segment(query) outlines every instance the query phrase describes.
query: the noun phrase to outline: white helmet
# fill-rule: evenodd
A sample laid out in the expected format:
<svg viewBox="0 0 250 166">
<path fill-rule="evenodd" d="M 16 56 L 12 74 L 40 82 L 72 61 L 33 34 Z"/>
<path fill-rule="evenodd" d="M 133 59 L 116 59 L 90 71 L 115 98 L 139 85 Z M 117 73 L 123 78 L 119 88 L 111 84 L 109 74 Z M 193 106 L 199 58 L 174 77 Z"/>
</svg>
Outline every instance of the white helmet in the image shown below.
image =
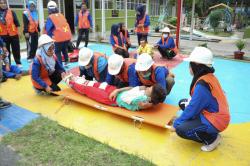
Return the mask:
<svg viewBox="0 0 250 166">
<path fill-rule="evenodd" d="M 52 1 L 49 1 L 47 5 L 47 8 L 57 8 L 57 6 L 56 2 Z"/>
<path fill-rule="evenodd" d="M 38 47 L 40 47 L 44 45 L 55 41 L 51 38 L 51 37 L 46 34 L 42 34 L 39 38 L 38 43 Z"/>
<path fill-rule="evenodd" d="M 204 47 L 195 47 L 195 48 L 192 52 L 189 57 L 184 59 L 186 61 L 198 63 L 206 65 L 210 67 L 212 66 L 213 62 L 213 53 L 208 49 Z"/>
<path fill-rule="evenodd" d="M 162 31 L 162 33 L 170 33 L 170 29 L 167 27 L 166 27 L 160 31 Z"/>
<path fill-rule="evenodd" d="M 80 49 L 79 54 L 78 62 L 79 66 L 84 66 L 88 65 L 90 61 L 93 56 L 94 52 L 90 49 L 86 47 L 84 47 Z"/>
<path fill-rule="evenodd" d="M 124 61 L 123 57 L 117 54 L 115 54 L 111 55 L 108 59 L 108 70 L 109 74 L 113 75 L 117 75 L 120 71 Z"/>
<path fill-rule="evenodd" d="M 152 58 L 149 54 L 145 53 L 144 53 L 140 55 L 139 56 L 136 62 L 135 69 L 138 71 L 147 71 L 154 63 L 153 59 Z"/>
</svg>

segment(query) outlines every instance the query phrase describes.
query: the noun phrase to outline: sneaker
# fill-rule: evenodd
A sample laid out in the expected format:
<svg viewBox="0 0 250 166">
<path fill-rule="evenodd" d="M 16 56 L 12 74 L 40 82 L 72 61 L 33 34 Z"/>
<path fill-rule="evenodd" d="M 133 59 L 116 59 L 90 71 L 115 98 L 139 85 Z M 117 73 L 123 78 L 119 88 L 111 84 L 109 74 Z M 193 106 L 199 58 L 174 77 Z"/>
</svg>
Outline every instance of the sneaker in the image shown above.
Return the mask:
<svg viewBox="0 0 250 166">
<path fill-rule="evenodd" d="M 201 148 L 202 151 L 207 152 L 213 151 L 220 143 L 221 141 L 221 136 L 222 135 L 218 134 L 216 139 L 214 140 L 215 141 L 208 145 L 203 145 Z"/>
<path fill-rule="evenodd" d="M 185 109 L 189 103 L 190 101 L 190 99 L 188 99 L 184 98 L 186 99 L 181 99 L 178 104 L 181 109 L 181 110 L 185 110 Z"/>
<path fill-rule="evenodd" d="M 2 82 L 6 82 L 7 80 L 7 79 L 4 75 L 1 79 L 0 77 L 0 84 Z"/>
<path fill-rule="evenodd" d="M 33 59 L 28 59 L 28 61 L 27 59 L 28 63 L 32 63 L 33 61 Z"/>
<path fill-rule="evenodd" d="M 16 80 L 20 80 L 22 76 L 22 74 L 16 74 L 15 78 Z"/>
<path fill-rule="evenodd" d="M 3 109 L 11 106 L 11 103 L 6 101 L 0 100 L 0 109 Z"/>
</svg>

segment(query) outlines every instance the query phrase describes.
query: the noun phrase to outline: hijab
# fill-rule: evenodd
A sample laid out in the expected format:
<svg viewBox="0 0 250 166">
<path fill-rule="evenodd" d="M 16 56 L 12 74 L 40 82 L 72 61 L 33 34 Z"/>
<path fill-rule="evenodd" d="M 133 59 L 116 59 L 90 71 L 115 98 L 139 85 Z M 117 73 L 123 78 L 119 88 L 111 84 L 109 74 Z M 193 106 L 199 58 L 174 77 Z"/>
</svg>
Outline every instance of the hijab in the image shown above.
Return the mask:
<svg viewBox="0 0 250 166">
<path fill-rule="evenodd" d="M 120 33 L 119 27 L 120 28 L 118 24 L 113 24 L 111 28 L 111 36 L 116 36 L 118 39 L 119 46 L 123 45 L 122 44 L 122 40 L 119 33 Z"/>
<path fill-rule="evenodd" d="M 36 3 L 32 0 L 30 0 L 29 2 L 28 0 L 28 5 L 27 6 L 30 12 L 30 14 L 32 18 L 34 21 L 38 21 L 38 13 L 36 7 Z M 32 3 L 35 7 L 35 9 L 32 11 L 30 10 Z M 28 17 L 28 14 L 25 15 Z"/>
<path fill-rule="evenodd" d="M 190 95 L 192 90 L 192 89 L 195 84 L 199 78 L 205 75 L 210 73 L 214 73 L 215 71 L 216 70 L 212 67 L 209 67 L 203 64 L 199 64 L 192 62 L 190 62 L 190 66 L 193 72 L 193 79 L 190 86 Z"/>
<path fill-rule="evenodd" d="M 143 20 L 144 14 L 145 16 L 146 10 L 145 5 L 139 5 L 138 7 L 137 5 L 136 12 L 139 12 L 140 14 L 137 13 L 136 15 L 136 19 L 137 23 L 137 25 L 142 18 Z"/>
</svg>

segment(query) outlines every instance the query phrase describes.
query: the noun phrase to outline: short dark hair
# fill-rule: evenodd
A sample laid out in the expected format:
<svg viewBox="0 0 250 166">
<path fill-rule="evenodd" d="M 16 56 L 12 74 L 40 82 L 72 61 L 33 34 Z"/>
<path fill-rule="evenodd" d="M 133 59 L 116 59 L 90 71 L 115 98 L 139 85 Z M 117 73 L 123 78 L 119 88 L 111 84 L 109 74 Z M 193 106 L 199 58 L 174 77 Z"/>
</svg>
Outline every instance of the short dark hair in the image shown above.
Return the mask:
<svg viewBox="0 0 250 166">
<path fill-rule="evenodd" d="M 140 43 L 141 41 L 145 41 L 147 44 L 147 41 L 145 37 L 143 37 L 140 39 Z"/>
<path fill-rule="evenodd" d="M 163 103 L 167 95 L 166 91 L 160 84 L 157 84 L 153 85 L 151 96 L 151 103 L 154 105 L 161 103 Z"/>
</svg>

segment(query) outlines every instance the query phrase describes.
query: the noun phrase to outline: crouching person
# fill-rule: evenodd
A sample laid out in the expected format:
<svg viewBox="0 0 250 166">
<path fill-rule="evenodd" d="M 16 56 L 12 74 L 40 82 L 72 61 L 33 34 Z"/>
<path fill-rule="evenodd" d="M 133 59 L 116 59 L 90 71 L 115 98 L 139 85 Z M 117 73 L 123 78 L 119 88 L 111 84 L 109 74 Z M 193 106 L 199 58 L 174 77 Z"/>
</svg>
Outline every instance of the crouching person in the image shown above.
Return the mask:
<svg viewBox="0 0 250 166">
<path fill-rule="evenodd" d="M 105 105 L 117 106 L 125 108 L 132 111 L 138 111 L 136 110 L 146 109 L 158 104 L 164 102 L 164 101 L 166 97 L 166 91 L 158 84 L 156 84 L 150 87 L 141 86 L 133 87 L 128 87 L 117 89 L 115 86 L 109 85 L 105 82 L 101 83 L 94 81 L 89 81 L 87 80 L 83 77 L 76 77 L 72 75 L 67 75 L 64 79 L 67 85 L 68 85 L 77 92 L 90 98 L 100 103 L 107 104 Z"/>
<path fill-rule="evenodd" d="M 38 93 L 44 91 L 48 92 L 49 93 L 53 91 L 60 91 L 60 86 L 59 88 L 58 83 L 61 81 L 65 74 L 65 71 L 61 64 L 54 55 L 54 51 L 55 47 L 54 44 L 54 40 L 47 35 L 45 34 L 41 35 L 38 41 L 38 49 L 32 65 L 31 68 L 31 77 L 32 83 L 35 89 Z"/>
</svg>

